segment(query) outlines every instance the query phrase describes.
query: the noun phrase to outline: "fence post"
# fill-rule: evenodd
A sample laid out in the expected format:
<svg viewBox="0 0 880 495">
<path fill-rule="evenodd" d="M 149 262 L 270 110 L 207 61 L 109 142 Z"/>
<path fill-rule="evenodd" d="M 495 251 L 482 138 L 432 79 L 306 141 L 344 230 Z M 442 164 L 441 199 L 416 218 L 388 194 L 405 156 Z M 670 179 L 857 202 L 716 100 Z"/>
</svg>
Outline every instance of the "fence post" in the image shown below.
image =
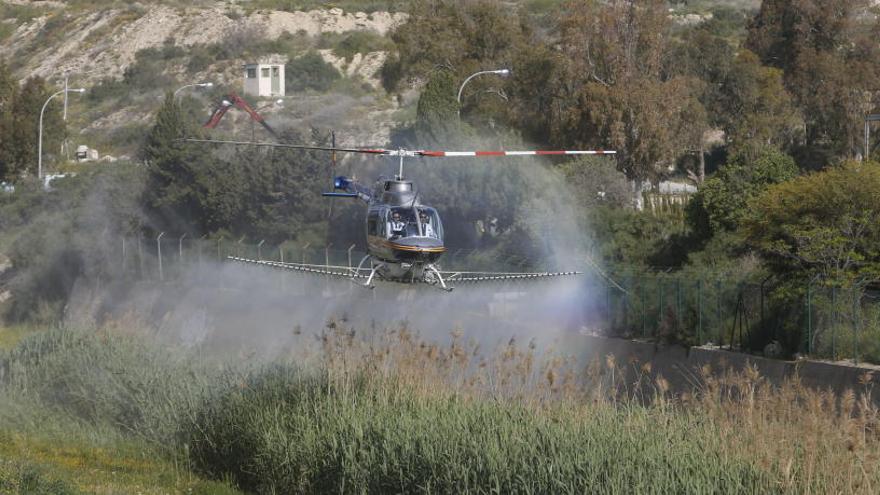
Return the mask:
<svg viewBox="0 0 880 495">
<path fill-rule="evenodd" d="M 264 238 L 263 240 L 260 241 L 257 246 L 258 253 L 258 260 L 261 261 L 262 261 L 262 257 L 261 250 L 262 246 L 265 242 Z"/>
<path fill-rule="evenodd" d="M 302 263 L 305 264 L 306 264 L 306 253 L 311 243 L 306 243 L 302 248 Z"/>
<path fill-rule="evenodd" d="M 837 306 L 837 287 L 832 287 L 832 322 L 831 345 L 831 356 L 832 360 L 836 360 L 836 330 L 839 323 L 839 312 Z"/>
<path fill-rule="evenodd" d="M 237 247 L 237 255 L 240 257 L 244 257 L 243 254 L 243 249 L 242 244 L 246 236 L 243 235 L 236 243 Z"/>
<path fill-rule="evenodd" d="M 859 319 L 859 300 L 856 296 L 856 290 L 854 287 L 851 291 L 853 302 L 853 316 L 852 320 L 853 324 L 853 354 L 854 364 L 858 365 L 859 360 L 858 353 L 858 341 Z"/>
<path fill-rule="evenodd" d="M 721 281 L 716 279 L 716 327 L 718 334 L 718 344 L 720 348 L 723 343 L 723 326 L 721 316 L 721 308 L 722 304 L 721 300 L 722 296 L 721 291 Z"/>
<path fill-rule="evenodd" d="M 682 294 L 681 279 L 676 277 L 677 306 L 676 311 L 676 331 L 684 328 L 683 322 L 682 309 Z"/>
<path fill-rule="evenodd" d="M 220 261 L 222 260 L 222 244 L 223 236 L 221 235 L 217 240 L 217 260 Z"/>
<path fill-rule="evenodd" d="M 663 302 L 664 294 L 663 290 L 664 288 L 663 284 L 663 280 L 658 277 L 657 281 L 658 283 L 658 316 L 654 326 L 654 331 L 653 336 L 656 338 L 661 324 L 663 320 L 663 316 L 664 306 Z"/>
<path fill-rule="evenodd" d="M 808 284 L 806 301 L 807 321 L 807 344 L 806 349 L 807 355 L 812 355 L 812 279 Z"/>
<path fill-rule="evenodd" d="M 606 316 L 607 320 L 606 324 L 608 328 L 613 328 L 613 318 L 611 296 L 611 285 L 606 281 L 605 285 L 606 299 Z"/>
<path fill-rule="evenodd" d="M 158 266 L 159 280 L 162 281 L 164 280 L 163 271 L 163 267 L 161 247 L 161 238 L 164 236 L 165 232 L 161 232 L 157 237 L 156 242 L 157 240 L 157 250 Z"/>
<path fill-rule="evenodd" d="M 279 272 L 280 288 L 283 293 L 286 291 L 286 278 L 287 274 L 284 272 Z M 285 262 L 284 257 L 284 253 L 283 242 L 278 246 L 279 254 L 279 259 L 282 264 Z"/>
<path fill-rule="evenodd" d="M 329 250 L 332 245 L 332 243 L 328 243 L 325 247 L 325 266 L 329 266 L 330 265 L 329 260 Z"/>
<path fill-rule="evenodd" d="M 182 249 L 184 239 L 187 237 L 187 233 L 184 233 L 179 239 L 179 261 L 182 266 L 183 260 L 183 247 Z"/>
<path fill-rule="evenodd" d="M 642 278 L 643 277 L 639 277 L 640 281 L 639 287 L 640 299 L 642 314 L 642 334 L 643 338 L 647 336 L 647 308 L 645 302 L 645 297 L 644 282 Z"/>
<path fill-rule="evenodd" d="M 697 339 L 697 345 L 703 345 L 702 338 L 702 280 L 697 280 L 697 296 L 698 316 Z"/>
<path fill-rule="evenodd" d="M 348 258 L 348 264 L 350 271 L 353 267 L 352 266 L 352 251 L 355 247 L 357 245 L 353 244 L 348 248 L 347 252 Z"/>
<path fill-rule="evenodd" d="M 203 265 L 203 241 L 206 235 L 207 234 L 203 234 L 198 240 L 197 245 L 198 267 L 199 276 L 201 276 L 202 269 Z"/>
</svg>

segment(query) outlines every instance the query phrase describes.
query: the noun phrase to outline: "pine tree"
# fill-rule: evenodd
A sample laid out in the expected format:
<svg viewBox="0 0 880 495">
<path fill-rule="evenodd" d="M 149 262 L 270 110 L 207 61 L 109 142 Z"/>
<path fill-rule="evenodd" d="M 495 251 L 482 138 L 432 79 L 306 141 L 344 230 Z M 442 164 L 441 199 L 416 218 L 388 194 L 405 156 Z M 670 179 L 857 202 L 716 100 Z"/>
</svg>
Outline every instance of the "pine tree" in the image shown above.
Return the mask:
<svg viewBox="0 0 880 495">
<path fill-rule="evenodd" d="M 459 106 L 456 100 L 456 90 L 454 76 L 450 71 L 441 70 L 434 73 L 426 85 L 420 96 L 417 107 L 417 123 L 416 130 L 420 141 L 440 141 L 457 127 Z"/>
<path fill-rule="evenodd" d="M 12 179 L 13 173 L 11 161 L 12 133 L 13 126 L 12 111 L 12 106 L 17 97 L 18 85 L 12 75 L 11 71 L 4 61 L 0 59 L 0 180 L 8 180 Z"/>
<path fill-rule="evenodd" d="M 145 202 L 157 223 L 157 228 L 175 229 L 184 231 L 201 230 L 204 217 L 204 193 L 199 187 L 204 183 L 200 179 L 200 175 L 204 174 L 206 149 L 181 141 L 185 137 L 200 137 L 200 130 L 196 127 L 188 124 L 182 115 L 179 103 L 175 99 L 173 94 L 169 92 L 146 139 L 142 155 L 148 167 L 148 179 L 145 194 Z"/>
<path fill-rule="evenodd" d="M 0 148 L 0 166 L 5 177 L 11 179 L 36 169 L 38 144 L 38 128 L 40 112 L 49 95 L 45 80 L 39 77 L 29 78 L 20 89 L 15 88 L 15 83 L 8 77 L 0 76 L 0 91 L 6 95 L 0 95 Z M 50 103 L 46 108 L 43 121 L 43 137 L 44 165 L 47 157 L 51 157 L 53 150 L 57 150 L 66 132 L 59 105 Z"/>
</svg>

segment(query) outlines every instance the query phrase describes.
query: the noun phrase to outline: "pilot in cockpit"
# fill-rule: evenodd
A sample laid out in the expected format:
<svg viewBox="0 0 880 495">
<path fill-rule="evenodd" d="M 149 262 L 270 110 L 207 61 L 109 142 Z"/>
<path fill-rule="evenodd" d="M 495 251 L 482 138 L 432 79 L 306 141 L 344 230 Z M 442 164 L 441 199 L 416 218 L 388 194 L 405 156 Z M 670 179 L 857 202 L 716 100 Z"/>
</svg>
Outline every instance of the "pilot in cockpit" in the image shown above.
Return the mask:
<svg viewBox="0 0 880 495">
<path fill-rule="evenodd" d="M 423 231 L 425 237 L 432 237 L 437 238 L 436 233 L 431 225 L 430 220 L 426 212 L 422 211 L 419 216 Z"/>
<path fill-rule="evenodd" d="M 397 238 L 405 236 L 406 224 L 401 218 L 399 213 L 397 211 L 393 211 L 391 216 L 391 220 L 389 223 L 389 228 L 388 230 L 391 238 Z"/>
</svg>

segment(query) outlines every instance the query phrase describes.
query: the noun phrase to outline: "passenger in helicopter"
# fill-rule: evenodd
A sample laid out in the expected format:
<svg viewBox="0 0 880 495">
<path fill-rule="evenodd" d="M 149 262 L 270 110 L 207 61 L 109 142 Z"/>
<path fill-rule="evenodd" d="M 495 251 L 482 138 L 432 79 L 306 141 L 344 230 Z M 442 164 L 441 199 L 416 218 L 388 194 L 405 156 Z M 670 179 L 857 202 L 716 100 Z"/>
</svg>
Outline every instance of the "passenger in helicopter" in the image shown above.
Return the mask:
<svg viewBox="0 0 880 495">
<path fill-rule="evenodd" d="M 430 222 L 430 220 L 426 212 L 422 211 L 420 214 L 420 221 L 423 230 L 424 236 L 428 237 L 432 237 L 436 238 L 437 236 Z"/>
<path fill-rule="evenodd" d="M 405 236 L 406 224 L 401 218 L 399 212 L 393 210 L 391 217 L 388 230 L 390 238 L 395 239 L 400 237 Z"/>
</svg>

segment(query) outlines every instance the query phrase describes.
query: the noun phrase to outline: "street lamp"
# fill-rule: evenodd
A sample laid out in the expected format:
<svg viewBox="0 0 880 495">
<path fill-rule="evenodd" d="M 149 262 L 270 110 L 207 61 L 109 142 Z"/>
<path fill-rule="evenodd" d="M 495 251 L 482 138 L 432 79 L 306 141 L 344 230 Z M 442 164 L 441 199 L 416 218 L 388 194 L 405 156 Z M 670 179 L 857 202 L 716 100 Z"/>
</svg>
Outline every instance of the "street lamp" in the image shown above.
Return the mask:
<svg viewBox="0 0 880 495">
<path fill-rule="evenodd" d="M 212 82 L 204 82 L 202 83 L 198 83 L 188 84 L 181 87 L 174 91 L 173 98 L 176 99 L 178 93 L 182 90 L 189 87 L 208 88 L 214 87 Z"/>
<path fill-rule="evenodd" d="M 44 111 L 51 100 L 56 96 L 62 94 L 66 94 L 70 92 L 83 94 L 86 90 L 83 88 L 74 88 L 76 89 L 65 88 L 51 95 L 45 102 L 40 112 L 38 134 L 38 178 L 42 180 L 42 144 L 43 122 Z"/>
<path fill-rule="evenodd" d="M 460 115 L 461 99 L 462 93 L 465 86 L 470 80 L 477 76 L 485 74 L 494 74 L 499 75 L 503 77 L 507 77 L 512 72 L 508 69 L 499 69 L 497 70 L 492 70 L 480 71 L 473 74 L 466 78 L 461 85 L 457 95 L 457 100 L 459 107 L 459 113 Z"/>
</svg>

